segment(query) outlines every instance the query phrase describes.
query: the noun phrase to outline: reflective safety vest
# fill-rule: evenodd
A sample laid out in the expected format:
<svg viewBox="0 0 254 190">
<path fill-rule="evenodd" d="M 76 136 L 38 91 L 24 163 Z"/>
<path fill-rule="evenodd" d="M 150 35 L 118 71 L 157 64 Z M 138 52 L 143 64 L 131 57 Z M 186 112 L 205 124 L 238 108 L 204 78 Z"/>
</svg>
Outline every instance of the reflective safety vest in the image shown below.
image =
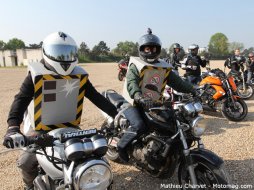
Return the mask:
<svg viewBox="0 0 254 190">
<path fill-rule="evenodd" d="M 85 89 L 88 78 L 88 74 L 82 67 L 76 66 L 71 74 L 67 76 L 63 76 L 46 69 L 42 63 L 32 63 L 28 65 L 28 70 L 31 74 L 34 86 L 34 97 L 29 106 L 27 112 L 25 116 L 24 126 L 24 130 L 25 134 L 30 130 L 43 131 L 49 131 L 56 128 L 71 127 L 76 127 L 80 124 L 82 112 L 83 104 L 83 100 L 85 93 Z"/>
<path fill-rule="evenodd" d="M 160 59 L 157 63 L 151 64 L 147 63 L 138 57 L 131 57 L 129 62 L 129 66 L 133 64 L 135 65 L 138 70 L 139 74 L 140 80 L 139 86 L 141 90 L 143 96 L 152 98 L 155 101 L 161 100 L 163 92 L 167 83 L 168 83 L 168 76 L 172 69 L 172 66 L 168 63 L 163 60 Z M 123 95 L 125 99 L 131 103 L 133 103 L 133 99 L 131 99 L 129 94 L 127 90 L 127 80 L 126 78 L 123 91 Z"/>
</svg>

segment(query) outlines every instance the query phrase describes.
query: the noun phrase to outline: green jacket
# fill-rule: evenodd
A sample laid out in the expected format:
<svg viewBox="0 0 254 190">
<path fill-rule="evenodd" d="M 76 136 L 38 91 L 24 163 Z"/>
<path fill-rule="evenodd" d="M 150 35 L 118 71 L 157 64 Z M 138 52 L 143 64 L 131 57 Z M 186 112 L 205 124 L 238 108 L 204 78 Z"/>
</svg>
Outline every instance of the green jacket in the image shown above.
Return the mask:
<svg viewBox="0 0 254 190">
<path fill-rule="evenodd" d="M 139 86 L 140 79 L 138 70 L 134 64 L 131 64 L 129 68 L 126 76 L 127 84 L 127 90 L 131 98 L 134 98 L 134 96 L 136 92 L 140 92 L 141 94 L 141 90 Z M 171 71 L 169 74 L 168 79 L 168 83 L 167 85 L 171 87 L 175 90 L 179 92 L 188 93 L 193 93 L 194 91 L 193 85 L 188 82 L 184 81 L 177 75 L 173 72 Z"/>
</svg>

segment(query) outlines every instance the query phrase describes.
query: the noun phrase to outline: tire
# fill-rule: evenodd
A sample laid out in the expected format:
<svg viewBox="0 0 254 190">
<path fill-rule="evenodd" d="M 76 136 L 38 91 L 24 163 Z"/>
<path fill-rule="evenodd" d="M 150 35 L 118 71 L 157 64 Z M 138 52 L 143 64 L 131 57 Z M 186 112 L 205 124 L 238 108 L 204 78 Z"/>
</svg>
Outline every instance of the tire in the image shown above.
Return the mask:
<svg viewBox="0 0 254 190">
<path fill-rule="evenodd" d="M 121 71 L 119 71 L 118 76 L 119 81 L 123 81 L 124 77 L 125 77 L 123 72 Z"/>
<path fill-rule="evenodd" d="M 245 102 L 241 99 L 237 99 L 236 101 L 236 105 L 238 108 L 240 112 L 237 114 L 236 115 L 237 111 L 238 110 L 234 110 L 234 108 L 230 107 L 229 102 L 228 104 L 228 100 L 223 103 L 222 106 L 222 115 L 226 118 L 231 121 L 242 121 L 246 116 L 248 112 L 248 108 Z"/>
<path fill-rule="evenodd" d="M 222 164 L 219 166 L 215 166 L 211 164 L 205 160 L 202 159 L 202 160 L 196 163 L 195 165 L 195 169 L 194 169 L 196 176 L 198 185 L 201 187 L 197 189 L 200 189 L 211 190 L 215 189 L 220 190 L 229 190 L 230 188 L 230 182 L 228 173 L 226 172 L 224 164 Z M 178 176 L 179 184 L 182 185 L 182 189 L 189 189 L 191 186 L 189 173 L 186 168 L 187 168 L 185 164 L 181 164 L 179 169 Z"/>
<path fill-rule="evenodd" d="M 243 88 L 243 84 L 242 83 L 238 85 L 237 88 L 237 93 L 241 98 L 246 100 L 252 98 L 252 97 L 254 94 L 254 90 L 250 84 L 244 84 L 246 85 L 246 89 L 244 92 Z"/>
</svg>

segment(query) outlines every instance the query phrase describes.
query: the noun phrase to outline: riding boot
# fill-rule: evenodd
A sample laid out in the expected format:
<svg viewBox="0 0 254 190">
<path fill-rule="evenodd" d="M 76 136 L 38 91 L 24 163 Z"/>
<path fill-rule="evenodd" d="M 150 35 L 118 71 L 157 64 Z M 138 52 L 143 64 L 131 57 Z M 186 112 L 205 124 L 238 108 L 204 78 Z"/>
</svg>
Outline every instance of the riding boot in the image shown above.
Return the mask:
<svg viewBox="0 0 254 190">
<path fill-rule="evenodd" d="M 124 111 L 124 114 L 126 118 L 129 122 L 130 126 L 124 133 L 124 134 L 118 143 L 118 151 L 120 158 L 124 161 L 128 162 L 129 160 L 129 156 L 127 152 L 127 149 L 131 142 L 146 131 L 145 123 L 143 121 L 138 109 L 135 107 L 131 107 Z"/>
<path fill-rule="evenodd" d="M 137 133 L 135 129 L 136 128 L 130 127 L 124 132 L 124 134 L 120 140 L 117 145 L 118 151 L 120 157 L 123 161 L 128 162 L 129 160 L 129 156 L 127 152 L 128 145 L 137 137 Z"/>
</svg>

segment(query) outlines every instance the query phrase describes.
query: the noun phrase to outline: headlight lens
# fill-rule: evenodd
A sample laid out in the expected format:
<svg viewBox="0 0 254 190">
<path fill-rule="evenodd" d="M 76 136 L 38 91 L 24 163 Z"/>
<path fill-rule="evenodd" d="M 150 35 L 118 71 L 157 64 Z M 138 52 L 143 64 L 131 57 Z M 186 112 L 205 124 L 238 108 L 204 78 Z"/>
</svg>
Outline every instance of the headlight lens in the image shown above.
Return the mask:
<svg viewBox="0 0 254 190">
<path fill-rule="evenodd" d="M 112 174 L 109 168 L 103 165 L 93 165 L 84 171 L 80 179 L 80 183 L 79 186 L 81 190 L 105 190 L 111 184 L 112 180 Z"/>
<path fill-rule="evenodd" d="M 207 122 L 206 121 L 203 117 L 199 116 L 193 120 L 191 124 L 192 126 L 192 134 L 196 137 L 200 137 L 204 133 L 207 126 Z"/>
</svg>

